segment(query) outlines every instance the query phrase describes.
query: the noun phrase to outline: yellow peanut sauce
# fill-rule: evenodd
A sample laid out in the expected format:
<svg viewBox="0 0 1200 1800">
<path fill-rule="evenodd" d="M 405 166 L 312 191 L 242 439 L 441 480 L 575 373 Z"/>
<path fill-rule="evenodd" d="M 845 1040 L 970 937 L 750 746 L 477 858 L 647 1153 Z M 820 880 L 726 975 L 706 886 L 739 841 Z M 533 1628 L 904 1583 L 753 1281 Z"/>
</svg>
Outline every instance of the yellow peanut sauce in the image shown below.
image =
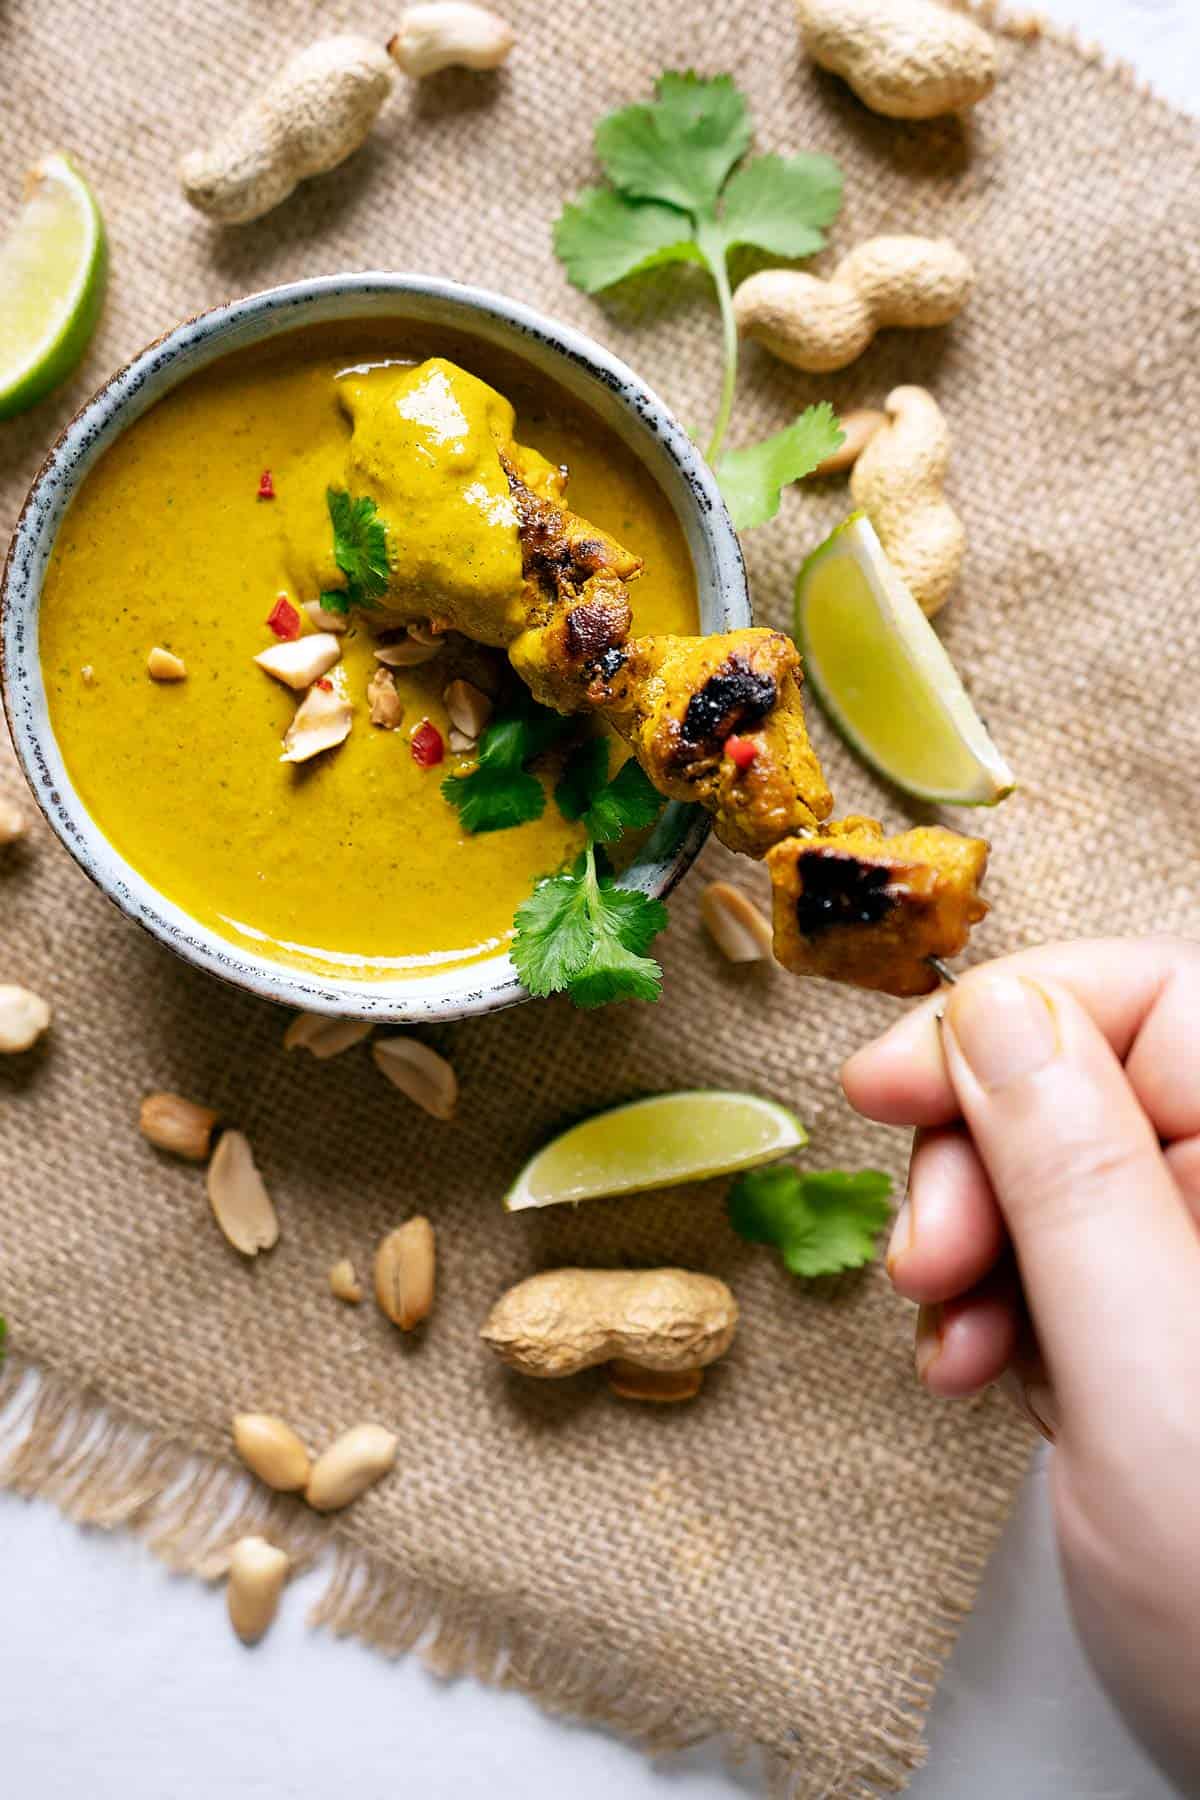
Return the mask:
<svg viewBox="0 0 1200 1800">
<path fill-rule="evenodd" d="M 469 836 L 440 791 L 443 778 L 474 766 L 466 755 L 423 769 L 412 756 L 411 734 L 426 718 L 448 739 L 443 689 L 454 674 L 495 686 L 500 658 L 458 639 L 427 664 L 394 670 L 405 714 L 398 731 L 371 725 L 366 698 L 378 641 L 353 613 L 336 675 L 355 707 L 346 742 L 302 765 L 281 763 L 281 740 L 301 699 L 255 666 L 254 655 L 278 642 L 265 623 L 280 593 L 297 606 L 343 581 L 334 561 L 326 488 L 371 495 L 389 529 L 390 603 L 406 608 L 450 594 L 462 619 L 478 608 L 479 636 L 507 640 L 519 618 L 521 546 L 497 447 L 511 435 L 569 473 L 568 504 L 644 558 L 644 574 L 630 586 L 636 632 L 696 630 L 694 573 L 677 520 L 642 465 L 592 413 L 514 358 L 444 332 L 435 341 L 408 327 L 377 321 L 302 331 L 226 358 L 169 393 L 115 442 L 83 483 L 61 526 L 43 587 L 40 649 L 52 723 L 71 777 L 97 825 L 133 867 L 186 912 L 238 945 L 317 972 L 365 977 L 465 963 L 506 943 L 515 909 L 539 877 L 565 865 L 583 839 L 549 799 L 542 819 L 502 832 Z M 145 658 L 155 644 L 183 657 L 188 677 L 170 685 L 149 680 Z M 274 499 L 257 498 L 262 471 L 270 470 Z"/>
</svg>

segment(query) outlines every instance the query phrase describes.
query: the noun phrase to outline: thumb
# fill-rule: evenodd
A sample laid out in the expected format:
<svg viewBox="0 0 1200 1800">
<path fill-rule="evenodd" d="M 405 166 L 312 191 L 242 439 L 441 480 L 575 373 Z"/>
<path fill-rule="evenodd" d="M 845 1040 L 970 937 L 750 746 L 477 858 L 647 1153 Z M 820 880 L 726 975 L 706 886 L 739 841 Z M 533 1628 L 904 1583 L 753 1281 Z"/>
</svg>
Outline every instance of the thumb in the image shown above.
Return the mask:
<svg viewBox="0 0 1200 1800">
<path fill-rule="evenodd" d="M 1145 1396 L 1167 1363 L 1199 1335 L 1200 1240 L 1147 1118 L 1108 1041 L 1078 1001 L 1064 987 L 1011 974 L 980 973 L 957 984 L 946 1006 L 943 1028 L 947 1070 L 1012 1238 L 1036 1331 L 1068 1421 L 1073 1408 Z"/>
</svg>

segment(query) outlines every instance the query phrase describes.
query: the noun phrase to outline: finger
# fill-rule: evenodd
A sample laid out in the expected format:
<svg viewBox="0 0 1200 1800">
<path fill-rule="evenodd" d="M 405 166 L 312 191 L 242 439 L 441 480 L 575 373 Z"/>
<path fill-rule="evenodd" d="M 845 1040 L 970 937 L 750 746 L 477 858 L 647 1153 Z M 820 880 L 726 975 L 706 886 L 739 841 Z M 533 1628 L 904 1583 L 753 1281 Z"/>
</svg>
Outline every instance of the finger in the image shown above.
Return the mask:
<svg viewBox="0 0 1200 1800">
<path fill-rule="evenodd" d="M 1015 1353 L 1019 1342 L 1021 1311 L 1015 1284 L 1009 1271 L 956 1300 L 921 1307 L 918 1319 L 915 1356 L 918 1378 L 931 1393 L 942 1398 L 961 1398 L 978 1392 L 1000 1378 Z"/>
<path fill-rule="evenodd" d="M 996 972 L 1054 981 L 1068 988 L 1091 1015 L 1119 1058 L 1125 1060 L 1138 1097 L 1160 1136 L 1170 1138 L 1200 1131 L 1200 1065 L 1190 1049 L 1200 1004 L 1200 945 L 1169 938 L 1093 940 L 1042 946 L 965 973 L 960 988 Z M 855 1109 L 884 1124 L 932 1126 L 950 1122 L 959 1112 L 938 1033 L 938 1018 L 949 1000 L 945 988 L 921 1004 L 883 1036 L 851 1057 L 841 1071 L 844 1090 Z"/>
<path fill-rule="evenodd" d="M 1177 1141 L 1167 1147 L 1164 1154 L 1169 1169 L 1194 1221 L 1200 1227 L 1200 1133 Z"/>
<path fill-rule="evenodd" d="M 1028 1378 L 1014 1362 L 1002 1373 L 997 1385 L 1031 1425 L 1051 1444 L 1057 1441 L 1059 1422 L 1057 1403 L 1051 1387 L 1045 1380 L 1038 1381 Z"/>
<path fill-rule="evenodd" d="M 1008 1241 L 1006 1229 L 980 1158 L 962 1127 L 944 1127 L 916 1133 L 910 1165 L 907 1196 L 897 1215 L 887 1254 L 887 1270 L 898 1293 L 918 1302 L 938 1302 L 964 1293 L 982 1281 L 1002 1254 Z"/>
<path fill-rule="evenodd" d="M 1145 1391 L 1180 1352 L 1200 1358 L 1200 1327 L 1195 1299 L 1200 1283 L 1200 1241 L 1163 1157 L 1157 1136 L 1103 1033 L 1068 989 L 1017 977 L 1005 968 L 958 985 L 947 1004 L 942 1038 L 950 1079 L 1016 1248 L 1024 1288 L 1046 1361 L 1068 1417 L 1073 1404 L 1099 1403 L 1102 1412 Z"/>
<path fill-rule="evenodd" d="M 1010 1363 L 997 1384 L 1023 1415 L 1048 1442 L 1056 1443 L 1059 1424 L 1059 1407 L 1030 1321 L 1025 1311 L 1018 1343 Z"/>
</svg>

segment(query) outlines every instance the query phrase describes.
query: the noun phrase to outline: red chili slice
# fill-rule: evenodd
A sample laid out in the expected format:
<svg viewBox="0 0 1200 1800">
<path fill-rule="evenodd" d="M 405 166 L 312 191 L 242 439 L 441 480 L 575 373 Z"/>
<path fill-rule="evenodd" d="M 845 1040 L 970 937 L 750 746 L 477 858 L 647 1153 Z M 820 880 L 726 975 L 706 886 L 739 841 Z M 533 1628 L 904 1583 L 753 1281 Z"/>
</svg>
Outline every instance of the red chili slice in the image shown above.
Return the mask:
<svg viewBox="0 0 1200 1800">
<path fill-rule="evenodd" d="M 260 476 L 256 497 L 260 500 L 271 500 L 277 497 L 270 469 L 264 469 Z"/>
<path fill-rule="evenodd" d="M 445 754 L 445 747 L 441 732 L 426 718 L 412 733 L 410 744 L 412 756 L 419 767 L 426 768 L 434 767 L 442 762 Z"/>
<path fill-rule="evenodd" d="M 744 773 L 754 762 L 759 752 L 759 744 L 754 738 L 733 734 L 726 739 L 724 747 L 725 751 L 733 762 L 738 771 Z"/>
<path fill-rule="evenodd" d="M 300 636 L 302 623 L 300 614 L 284 594 L 280 594 L 266 621 L 269 628 L 281 639 L 287 641 L 295 640 Z"/>
<path fill-rule="evenodd" d="M 333 691 L 333 682 L 326 677 L 322 677 L 317 679 L 314 685 L 324 691 L 328 692 Z"/>
</svg>

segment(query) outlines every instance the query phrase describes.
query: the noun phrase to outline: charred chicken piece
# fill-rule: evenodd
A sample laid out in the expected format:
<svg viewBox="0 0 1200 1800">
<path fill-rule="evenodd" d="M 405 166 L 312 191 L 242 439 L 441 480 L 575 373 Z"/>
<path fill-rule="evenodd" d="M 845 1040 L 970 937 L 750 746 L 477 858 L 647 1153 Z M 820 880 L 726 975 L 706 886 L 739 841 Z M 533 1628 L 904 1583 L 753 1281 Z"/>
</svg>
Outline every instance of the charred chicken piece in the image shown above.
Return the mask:
<svg viewBox="0 0 1200 1800">
<path fill-rule="evenodd" d="M 759 858 L 783 836 L 815 831 L 831 809 L 832 798 L 808 738 L 801 702 L 799 655 L 788 636 L 768 629 L 746 629 L 703 637 L 649 636 L 629 642 L 621 662 L 604 678 L 607 694 L 592 693 L 607 719 L 628 742 L 655 787 L 669 797 L 699 803 L 713 814 L 717 836 L 733 850 Z"/>
<path fill-rule="evenodd" d="M 522 476 L 517 465 L 525 454 L 513 445 L 518 461 L 508 454 L 503 459 L 516 508 L 521 549 L 525 627 L 508 647 L 512 666 L 540 703 L 570 713 L 587 707 L 592 686 L 628 636 L 632 618 L 625 582 L 639 575 L 643 563 L 603 531 L 561 506 L 549 482 L 540 482 L 538 492 Z M 532 472 L 525 457 L 526 474 Z"/>
<path fill-rule="evenodd" d="M 983 918 L 988 908 L 977 892 L 987 866 L 988 844 L 939 827 L 923 827 L 889 838 L 876 820 L 852 818 L 831 826 L 827 835 L 815 840 L 791 838 L 779 843 L 765 856 L 773 887 L 775 952 L 780 962 L 794 974 L 822 976 L 904 997 L 932 992 L 939 979 L 928 958 L 952 958 L 964 949 L 971 927 Z"/>
</svg>

